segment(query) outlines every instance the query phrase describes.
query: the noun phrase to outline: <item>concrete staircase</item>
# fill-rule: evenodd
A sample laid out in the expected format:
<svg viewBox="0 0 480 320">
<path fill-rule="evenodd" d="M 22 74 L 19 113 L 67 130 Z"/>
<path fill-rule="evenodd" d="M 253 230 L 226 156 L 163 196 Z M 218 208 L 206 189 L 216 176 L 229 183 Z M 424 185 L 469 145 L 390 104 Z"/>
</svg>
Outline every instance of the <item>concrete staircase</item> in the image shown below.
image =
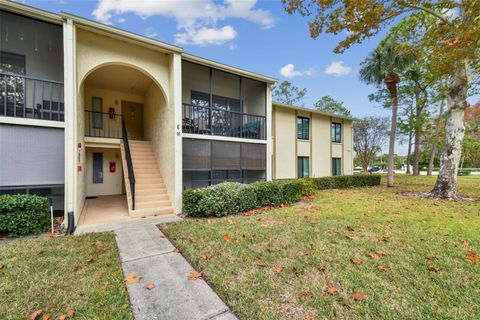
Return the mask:
<svg viewBox="0 0 480 320">
<path fill-rule="evenodd" d="M 130 186 L 128 178 L 128 170 L 124 146 L 122 141 L 121 149 L 125 181 L 125 185 L 127 192 L 127 197 L 130 216 L 139 216 L 162 215 L 173 214 L 174 212 L 167 190 L 157 164 L 151 141 L 129 140 L 129 143 L 136 183 L 135 184 L 135 210 L 132 210 L 132 196 L 130 190 Z"/>
</svg>

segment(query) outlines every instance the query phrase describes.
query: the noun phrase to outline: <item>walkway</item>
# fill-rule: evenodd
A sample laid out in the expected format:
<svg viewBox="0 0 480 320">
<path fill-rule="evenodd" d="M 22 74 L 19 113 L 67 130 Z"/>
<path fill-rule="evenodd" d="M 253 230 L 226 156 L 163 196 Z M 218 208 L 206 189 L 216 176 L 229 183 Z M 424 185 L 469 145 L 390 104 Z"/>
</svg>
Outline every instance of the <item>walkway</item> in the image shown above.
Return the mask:
<svg viewBox="0 0 480 320">
<path fill-rule="evenodd" d="M 232 320 L 237 319 L 223 302 L 203 279 L 192 280 L 186 279 L 193 269 L 190 265 L 155 225 L 161 222 L 181 220 L 181 218 L 174 216 L 149 218 L 134 222 L 122 223 L 113 226 L 116 236 L 117 243 L 120 253 L 122 268 L 125 276 L 132 272 L 135 276 L 143 276 L 140 282 L 127 285 L 127 289 L 134 314 L 136 320 L 150 319 L 203 320 Z M 144 287 L 151 282 L 156 287 L 150 290 Z"/>
</svg>

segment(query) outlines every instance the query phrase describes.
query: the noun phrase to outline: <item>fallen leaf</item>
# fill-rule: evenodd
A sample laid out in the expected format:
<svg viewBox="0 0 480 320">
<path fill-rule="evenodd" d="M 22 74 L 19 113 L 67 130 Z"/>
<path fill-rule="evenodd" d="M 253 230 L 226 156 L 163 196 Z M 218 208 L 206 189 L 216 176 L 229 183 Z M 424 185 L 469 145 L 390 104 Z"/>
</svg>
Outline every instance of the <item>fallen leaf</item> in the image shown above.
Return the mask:
<svg viewBox="0 0 480 320">
<path fill-rule="evenodd" d="M 381 250 L 380 250 L 376 252 L 378 255 L 382 255 L 386 256 L 387 254 L 385 251 Z"/>
<path fill-rule="evenodd" d="M 461 239 L 461 243 L 465 246 L 468 246 L 469 243 L 468 240 L 463 239 L 462 241 Z"/>
<path fill-rule="evenodd" d="M 298 255 L 303 256 L 307 256 L 310 254 L 302 251 L 298 253 L 300 254 Z"/>
<path fill-rule="evenodd" d="M 263 306 L 261 307 L 260 308 L 260 312 L 265 313 L 268 309 L 268 307 Z"/>
<path fill-rule="evenodd" d="M 300 295 L 300 299 L 303 300 L 307 300 L 313 298 L 314 296 L 313 294 L 306 292 L 302 292 Z"/>
<path fill-rule="evenodd" d="M 318 267 L 319 271 L 324 272 L 326 271 L 326 266 L 322 266 Z"/>
<path fill-rule="evenodd" d="M 364 294 L 360 292 L 356 293 L 353 293 L 352 296 L 353 299 L 359 301 L 364 300 L 366 298 L 365 294 Z"/>
<path fill-rule="evenodd" d="M 101 245 L 104 243 L 102 241 L 98 240 L 96 240 L 95 244 L 97 245 Z"/>
<path fill-rule="evenodd" d="M 327 294 L 331 295 L 335 295 L 337 294 L 337 290 L 334 287 L 330 286 L 329 286 L 326 291 L 327 293 Z"/>
<path fill-rule="evenodd" d="M 99 252 L 105 252 L 109 250 L 108 248 L 102 247 L 98 247 L 96 250 Z"/>
<path fill-rule="evenodd" d="M 43 314 L 42 320 L 50 320 L 51 318 L 51 314 L 45 314 L 44 316 Z"/>
<path fill-rule="evenodd" d="M 211 219 L 208 219 L 207 222 L 209 224 L 213 223 L 212 222 Z"/>
<path fill-rule="evenodd" d="M 465 260 L 466 262 L 480 264 L 480 256 L 478 256 L 472 251 L 470 251 L 466 253 L 466 257 Z"/>
<path fill-rule="evenodd" d="M 346 238 L 350 240 L 355 240 L 355 237 L 354 236 L 346 235 Z"/>
<path fill-rule="evenodd" d="M 283 267 L 278 266 L 274 266 L 273 269 L 273 270 L 275 273 L 279 273 L 283 272 Z"/>
<path fill-rule="evenodd" d="M 87 263 L 91 263 L 95 260 L 92 258 L 90 258 L 86 260 Z"/>
<path fill-rule="evenodd" d="M 68 309 L 67 313 L 60 316 L 59 317 L 58 319 L 61 320 L 65 320 L 66 318 L 70 318 L 74 316 L 75 314 L 75 310 L 71 310 L 73 309 L 69 310 Z"/>
<path fill-rule="evenodd" d="M 428 271 L 437 272 L 440 270 L 439 268 L 431 265 L 430 264 L 427 268 Z"/>
<path fill-rule="evenodd" d="M 228 234 L 226 234 L 223 236 L 223 240 L 226 241 L 230 241 L 230 238 Z"/>
<path fill-rule="evenodd" d="M 296 275 L 298 275 L 298 271 L 296 267 L 294 265 L 291 269 L 291 272 Z"/>
<path fill-rule="evenodd" d="M 363 263 L 364 262 L 360 259 L 352 259 L 350 260 L 353 264 L 358 265 L 362 265 Z"/>
<path fill-rule="evenodd" d="M 34 311 L 29 314 L 28 316 L 28 320 L 34 320 L 38 319 L 39 316 L 43 313 L 43 309 L 39 309 L 39 310 Z"/>
<path fill-rule="evenodd" d="M 312 316 L 310 315 L 306 315 L 304 318 L 304 320 L 313 320 Z"/>
<path fill-rule="evenodd" d="M 188 277 L 188 280 L 192 280 L 193 281 L 198 279 L 202 277 L 203 275 L 203 273 L 201 272 L 199 272 L 195 270 L 194 269 Z"/>
<path fill-rule="evenodd" d="M 368 256 L 370 258 L 374 260 L 379 260 L 380 258 L 377 254 L 373 253 L 369 253 Z"/>
<path fill-rule="evenodd" d="M 14 262 L 18 260 L 17 256 L 14 256 L 9 259 L 13 262 Z"/>
<path fill-rule="evenodd" d="M 380 238 L 378 237 L 373 237 L 369 240 L 372 242 L 375 242 L 376 243 L 380 241 Z"/>
<path fill-rule="evenodd" d="M 202 255 L 202 258 L 205 260 L 210 260 L 212 258 L 212 254 L 208 252 L 204 252 Z"/>
<path fill-rule="evenodd" d="M 98 279 L 102 279 L 104 275 L 105 274 L 101 271 L 98 271 L 96 274 L 96 278 Z"/>
<path fill-rule="evenodd" d="M 388 268 L 382 265 L 378 266 L 377 268 L 379 271 L 388 272 Z"/>
<path fill-rule="evenodd" d="M 151 283 L 148 284 L 144 287 L 149 290 L 151 290 L 155 288 L 155 285 Z"/>
<path fill-rule="evenodd" d="M 128 285 L 135 283 L 137 283 L 144 277 L 140 276 L 136 276 L 132 273 L 129 273 L 125 279 L 124 280 L 125 284 Z"/>
<path fill-rule="evenodd" d="M 175 253 L 180 253 L 180 249 L 176 248 L 174 250 Z"/>
<path fill-rule="evenodd" d="M 44 308 L 44 311 L 50 310 L 51 309 L 55 307 L 56 306 L 52 303 L 47 304 Z"/>
<path fill-rule="evenodd" d="M 435 256 L 431 255 L 424 257 L 428 260 L 432 260 L 436 258 Z"/>
</svg>

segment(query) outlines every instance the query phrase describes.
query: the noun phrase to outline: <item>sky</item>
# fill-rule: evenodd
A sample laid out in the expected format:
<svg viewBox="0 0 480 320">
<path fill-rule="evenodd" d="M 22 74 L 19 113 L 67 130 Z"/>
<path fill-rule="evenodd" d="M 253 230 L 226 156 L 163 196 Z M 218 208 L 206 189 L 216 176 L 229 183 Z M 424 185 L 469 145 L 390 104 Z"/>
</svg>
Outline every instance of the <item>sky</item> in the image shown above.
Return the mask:
<svg viewBox="0 0 480 320">
<path fill-rule="evenodd" d="M 385 32 L 352 47 L 342 54 L 334 54 L 333 50 L 337 43 L 345 38 L 347 34 L 331 35 L 322 35 L 315 40 L 310 37 L 306 18 L 296 14 L 290 15 L 285 12 L 280 0 L 263 1 L 249 0 L 236 1 L 232 0 L 200 0 L 196 1 L 180 0 L 175 1 L 147 0 L 140 1 L 130 0 L 94 0 L 86 1 L 64 0 L 24 0 L 26 4 L 57 13 L 63 11 L 182 47 L 186 52 L 240 68 L 273 77 L 281 81 L 288 80 L 296 86 L 308 89 L 304 101 L 305 107 L 312 107 L 315 102 L 323 96 L 328 95 L 344 103 L 355 118 L 367 115 L 378 115 L 389 116 L 390 112 L 369 101 L 368 95 L 376 90 L 374 86 L 368 86 L 359 80 L 358 72 L 360 63 L 376 46 L 383 36 Z M 398 145 L 397 154 L 406 154 L 406 146 Z"/>
</svg>

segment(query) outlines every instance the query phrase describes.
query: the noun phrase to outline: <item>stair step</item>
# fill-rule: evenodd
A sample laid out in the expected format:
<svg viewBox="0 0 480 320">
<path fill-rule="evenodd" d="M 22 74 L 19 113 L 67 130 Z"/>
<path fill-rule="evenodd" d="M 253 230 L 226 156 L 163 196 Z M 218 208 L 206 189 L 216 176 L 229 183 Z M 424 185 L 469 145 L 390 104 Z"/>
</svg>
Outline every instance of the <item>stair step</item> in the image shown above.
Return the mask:
<svg viewBox="0 0 480 320">
<path fill-rule="evenodd" d="M 136 198 L 135 208 L 138 209 L 157 208 L 163 207 L 167 207 L 171 206 L 171 202 L 169 200 L 149 201 L 142 201 L 144 202 L 138 201 Z"/>
<path fill-rule="evenodd" d="M 169 200 L 169 195 L 167 194 L 157 194 L 159 193 L 146 194 L 146 192 L 141 192 L 143 193 L 136 194 L 135 199 L 139 202 L 152 201 L 156 201 Z"/>
<path fill-rule="evenodd" d="M 170 199 L 170 197 L 167 192 L 167 189 L 165 188 L 147 188 L 149 189 L 144 189 L 136 190 L 135 197 L 142 197 L 155 196 L 159 196 L 163 198 Z M 164 200 L 166 199 L 161 199 Z"/>
<path fill-rule="evenodd" d="M 133 217 L 141 217 L 145 216 L 162 215 L 169 215 L 174 214 L 174 212 L 173 207 L 169 206 L 171 207 L 150 208 L 142 209 L 137 209 L 136 207 L 136 210 L 132 211 L 130 215 Z"/>
</svg>

